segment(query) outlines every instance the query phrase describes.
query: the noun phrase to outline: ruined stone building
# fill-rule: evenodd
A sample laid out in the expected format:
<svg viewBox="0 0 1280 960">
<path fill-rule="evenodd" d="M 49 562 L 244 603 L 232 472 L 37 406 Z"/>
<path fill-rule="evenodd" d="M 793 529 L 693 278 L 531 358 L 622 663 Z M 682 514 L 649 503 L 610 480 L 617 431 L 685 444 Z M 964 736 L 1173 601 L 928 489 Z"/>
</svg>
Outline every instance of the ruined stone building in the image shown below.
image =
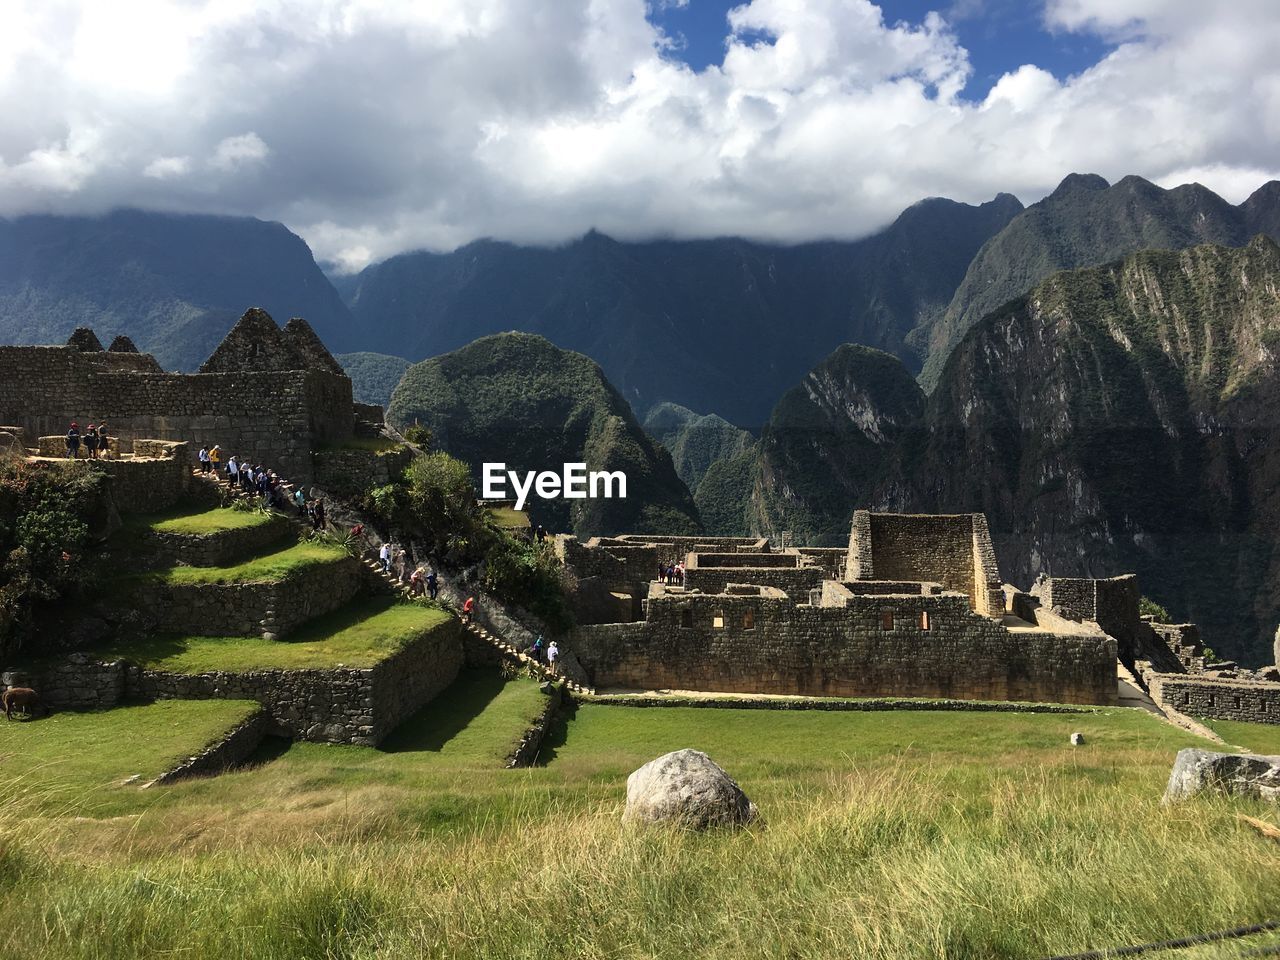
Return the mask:
<svg viewBox="0 0 1280 960">
<path fill-rule="evenodd" d="M 307 483 L 312 477 L 312 450 L 351 438 L 364 423 L 382 423 L 382 409 L 353 403 L 351 381 L 304 319 L 294 318 L 281 329 L 263 309 L 247 311 L 196 374 L 166 373 L 151 355 L 139 353 L 127 337 L 117 337 L 106 350 L 93 332 L 81 327 L 64 346 L 0 346 L 0 423 L 20 428 L 27 438 L 64 435 L 73 420 L 82 427 L 105 420 L 127 454 L 134 439 L 190 441 L 192 453 L 203 444 L 220 444 L 225 457 L 235 454 L 269 466 L 284 476 Z"/>
<path fill-rule="evenodd" d="M 1117 641 L 1100 628 L 1027 605 L 1027 620 L 1006 611 L 1006 599 L 985 519 L 981 514 L 923 516 L 856 512 L 847 549 L 773 548 L 767 540 L 630 536 L 586 541 L 561 536 L 557 546 L 578 583 L 579 609 L 587 623 L 575 629 L 567 646 L 598 688 L 665 689 L 845 697 L 890 696 L 1109 704 L 1116 700 Z M 658 564 L 676 559 L 686 564 L 682 587 L 653 581 Z"/>
</svg>

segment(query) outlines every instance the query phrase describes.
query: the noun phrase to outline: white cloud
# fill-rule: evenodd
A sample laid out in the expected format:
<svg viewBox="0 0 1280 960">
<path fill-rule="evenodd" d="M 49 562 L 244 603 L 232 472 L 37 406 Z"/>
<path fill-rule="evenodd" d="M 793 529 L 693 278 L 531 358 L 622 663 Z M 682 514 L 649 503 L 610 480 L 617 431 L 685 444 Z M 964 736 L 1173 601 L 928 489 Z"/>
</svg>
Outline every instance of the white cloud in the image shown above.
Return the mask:
<svg viewBox="0 0 1280 960">
<path fill-rule="evenodd" d="M 1071 171 L 1144 175 L 1164 184 L 1195 177 L 1234 201 L 1280 171 L 1280 6 L 1269 0 L 1210 4 L 1189 0 L 1047 0 L 1042 17 L 1053 31 L 1098 31 L 1121 45 L 1079 76 L 1059 79 L 1033 63 L 1006 74 L 980 104 L 959 97 L 972 66 L 945 19 L 933 13 L 919 23 L 889 23 L 869 0 L 750 0 L 729 13 L 725 62 L 696 73 L 670 56 L 670 42 L 646 18 L 647 0 L 393 0 L 140 0 L 105 13 L 89 0 L 0 0 L 0 216 L 37 211 L 94 212 L 118 205 L 256 215 L 283 221 L 306 237 L 319 256 L 351 267 L 413 247 L 449 248 L 484 235 L 528 242 L 559 242 L 593 227 L 625 237 L 741 234 L 785 241 L 868 233 L 924 195 L 979 201 L 1005 189 L 1033 201 Z M 974 3 L 955 4 L 956 15 L 973 16 Z"/>
<path fill-rule="evenodd" d="M 263 161 L 268 155 L 269 149 L 262 139 L 253 131 L 243 134 L 225 138 L 217 144 L 210 162 L 212 166 L 220 170 L 229 171 L 245 165 Z"/>
<path fill-rule="evenodd" d="M 184 175 L 189 172 L 191 164 L 189 156 L 168 156 L 155 158 L 143 168 L 143 175 L 155 179 L 165 179 Z"/>
</svg>

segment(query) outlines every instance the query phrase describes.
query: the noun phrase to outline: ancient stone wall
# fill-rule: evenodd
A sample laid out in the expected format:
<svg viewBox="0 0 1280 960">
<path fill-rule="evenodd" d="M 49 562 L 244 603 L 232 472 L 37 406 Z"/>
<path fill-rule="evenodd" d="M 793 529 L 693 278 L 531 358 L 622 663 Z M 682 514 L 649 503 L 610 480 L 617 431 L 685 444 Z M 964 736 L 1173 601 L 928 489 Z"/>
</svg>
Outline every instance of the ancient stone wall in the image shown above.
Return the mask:
<svg viewBox="0 0 1280 960">
<path fill-rule="evenodd" d="M 135 609 L 142 611 L 151 630 L 201 636 L 249 636 L 267 634 L 282 637 L 302 623 L 340 608 L 356 595 L 364 583 L 362 564 L 351 556 L 336 556 L 333 560 L 301 568 L 284 580 L 225 584 L 209 583 L 158 583 L 145 580 L 127 585 L 119 594 Z"/>
<path fill-rule="evenodd" d="M 130 441 L 139 437 L 191 441 L 190 456 L 203 444 L 220 444 L 225 457 L 236 454 L 271 467 L 288 479 L 310 481 L 312 448 L 324 442 L 352 437 L 354 421 L 349 378 L 318 370 L 224 372 L 188 375 L 140 372 L 106 372 L 87 359 L 96 356 L 65 347 L 0 347 L 0 421 L 21 425 L 29 436 L 64 434 L 70 422 L 109 421 L 111 433 Z"/>
<path fill-rule="evenodd" d="M 1165 674 L 1146 671 L 1143 678 L 1153 699 L 1191 717 L 1275 724 L 1280 723 L 1280 683 L 1215 678 L 1181 674 Z"/>
<path fill-rule="evenodd" d="M 729 584 L 746 584 L 776 587 L 783 590 L 796 603 L 809 603 L 809 591 L 822 588 L 824 576 L 822 568 L 817 566 L 772 568 L 766 567 L 691 567 L 686 568 L 684 585 L 687 590 L 698 590 L 705 594 L 719 594 L 724 593 Z"/>
<path fill-rule="evenodd" d="M 841 581 L 845 579 L 845 568 L 847 556 L 847 548 L 839 547 L 798 547 L 797 551 L 801 556 L 809 558 L 811 562 L 817 563 L 823 570 L 825 577 L 830 580 Z"/>
<path fill-rule="evenodd" d="M 401 476 L 414 456 L 408 447 L 398 447 L 392 450 L 380 451 L 335 448 L 315 452 L 313 456 L 314 482 L 321 489 L 336 496 L 355 497 L 374 487 L 387 485 Z"/>
<path fill-rule="evenodd" d="M 273 515 L 263 523 L 254 526 L 222 530 L 213 533 L 194 535 L 152 530 L 148 530 L 138 548 L 150 566 L 168 566 L 179 562 L 198 567 L 220 566 L 259 553 L 273 545 L 279 544 L 295 532 L 295 526 L 283 516 Z"/>
<path fill-rule="evenodd" d="M 167 784 L 194 777 L 214 775 L 237 766 L 247 760 L 259 746 L 270 729 L 270 718 L 265 711 L 259 709 L 217 741 L 207 747 L 197 755 L 188 758 L 164 773 L 153 782 L 157 784 Z"/>
<path fill-rule="evenodd" d="M 805 606 L 774 596 L 667 596 L 649 599 L 646 622 L 577 627 L 563 645 L 582 664 L 596 688 L 673 689 L 822 696 L 896 696 L 1112 704 L 1116 695 L 1114 639 L 1095 634 L 1063 635 L 1037 631 L 1012 633 L 995 621 L 974 612 L 966 595 L 950 593 L 931 596 L 847 596 L 843 607 Z"/>
<path fill-rule="evenodd" d="M 1 678 L 6 685 L 29 686 L 35 689 L 46 705 L 53 709 L 104 709 L 119 704 L 125 694 L 125 664 L 120 661 L 101 662 L 89 654 L 78 651 L 60 659 L 40 661 L 29 668 L 8 672 Z"/>
<path fill-rule="evenodd" d="M 846 578 L 938 582 L 947 589 L 967 594 L 974 610 L 997 618 L 1003 613 L 1002 585 L 985 517 L 980 514 L 936 515 L 882 514 L 857 510 L 853 521 L 846 565 Z"/>
<path fill-rule="evenodd" d="M 1136 652 L 1141 619 L 1139 612 L 1140 592 L 1136 576 L 1130 574 L 1106 579 L 1072 578 L 1050 577 L 1037 583 L 1031 590 L 1050 609 L 1059 608 L 1067 619 L 1096 622 L 1108 633 L 1120 640 L 1122 657 L 1130 661 Z"/>
</svg>

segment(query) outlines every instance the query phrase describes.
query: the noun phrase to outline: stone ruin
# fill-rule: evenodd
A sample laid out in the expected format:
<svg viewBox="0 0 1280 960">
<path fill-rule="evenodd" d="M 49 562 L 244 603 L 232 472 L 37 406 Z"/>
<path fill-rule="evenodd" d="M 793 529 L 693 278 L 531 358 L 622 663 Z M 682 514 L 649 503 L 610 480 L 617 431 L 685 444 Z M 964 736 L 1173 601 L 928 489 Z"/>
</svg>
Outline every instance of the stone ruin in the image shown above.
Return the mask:
<svg viewBox="0 0 1280 960">
<path fill-rule="evenodd" d="M 557 548 L 576 580 L 580 622 L 566 645 L 596 688 L 655 689 L 845 697 L 915 697 L 1109 704 L 1117 700 L 1117 640 L 1095 624 L 1074 621 L 1041 606 L 1024 605 L 1025 619 L 1006 609 L 1006 595 L 984 515 L 903 515 L 857 511 L 853 517 L 848 548 L 775 548 L 765 539 L 625 536 L 587 540 L 558 537 Z M 678 587 L 652 579 L 660 563 L 684 559 L 685 582 Z"/>
<path fill-rule="evenodd" d="M 65 346 L 0 346 L 0 423 L 13 424 L 29 439 L 49 436 L 55 449 L 73 419 L 82 426 L 106 420 L 112 437 L 119 438 L 116 452 L 130 453 L 134 439 L 189 441 L 191 457 L 201 444 L 220 444 L 225 457 L 236 454 L 270 466 L 284 476 L 304 483 L 313 480 L 313 450 L 381 429 L 382 409 L 353 402 L 351 381 L 305 320 L 294 318 L 281 329 L 264 310 L 254 308 L 247 311 L 196 374 L 166 373 L 151 354 L 139 353 L 129 337 L 117 336 L 106 351 L 92 329 L 78 327 Z"/>
<path fill-rule="evenodd" d="M 625 536 L 587 540 L 558 536 L 557 549 L 576 585 L 574 599 L 579 623 L 568 643 L 584 680 L 599 688 L 687 690 L 821 696 L 889 696 L 1116 704 L 1118 671 L 1138 684 L 1161 710 L 1211 718 L 1280 723 L 1280 666 L 1251 671 L 1230 662 L 1209 662 L 1195 624 L 1164 624 L 1141 614 L 1138 579 L 1132 574 L 1108 578 L 1043 577 L 1026 592 L 1003 583 L 984 515 L 910 515 L 856 511 L 847 548 L 776 547 L 764 538 Z M 676 587 L 653 579 L 660 564 L 684 560 L 684 584 Z"/>
</svg>

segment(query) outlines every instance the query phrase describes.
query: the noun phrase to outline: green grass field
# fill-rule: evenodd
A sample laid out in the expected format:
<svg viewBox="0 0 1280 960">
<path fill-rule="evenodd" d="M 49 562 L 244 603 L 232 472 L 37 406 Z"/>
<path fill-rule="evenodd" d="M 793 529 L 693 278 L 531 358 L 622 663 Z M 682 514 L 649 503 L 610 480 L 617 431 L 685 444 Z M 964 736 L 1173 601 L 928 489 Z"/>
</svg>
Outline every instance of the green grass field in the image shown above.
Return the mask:
<svg viewBox="0 0 1280 960">
<path fill-rule="evenodd" d="M 169 701 L 90 712 L 58 712 L 37 721 L 0 723 L 0 760 L 9 777 L 0 793 L 11 805 L 25 797 L 78 807 L 124 792 L 118 783 L 136 774 L 146 782 L 207 746 L 259 708 L 256 703 L 216 700 L 210 701 Z"/>
<path fill-rule="evenodd" d="M 1202 719 L 1202 721 L 1229 744 L 1245 748 L 1255 753 L 1266 755 L 1280 755 L 1280 725 L 1247 723 L 1231 721 Z"/>
<path fill-rule="evenodd" d="M 180 673 L 198 673 L 215 670 L 296 669 L 324 668 L 336 666 L 367 667 L 387 658 L 430 630 L 445 627 L 451 616 L 445 611 L 416 603 L 400 603 L 386 597 L 351 604 L 336 612 L 310 621 L 289 635 L 287 640 L 266 640 L 259 637 L 185 637 L 153 635 L 105 647 L 100 655 L 110 658 L 122 658 L 148 668 Z"/>
<path fill-rule="evenodd" d="M 126 575 L 123 580 L 156 582 L 174 584 L 208 583 L 218 584 L 258 582 L 279 582 L 304 569 L 333 562 L 348 556 L 340 546 L 321 542 L 303 541 L 283 549 L 264 554 L 233 565 L 217 567 L 197 567 L 177 565 L 143 573 Z"/>
<path fill-rule="evenodd" d="M 277 958 L 554 957 L 1022 958 L 1150 941 L 1268 919 L 1280 906 L 1280 847 L 1236 821 L 1238 811 L 1276 819 L 1274 806 L 1206 799 L 1166 809 L 1159 801 L 1177 748 L 1204 743 L 1142 712 L 1117 709 L 1082 715 L 921 712 L 851 713 L 584 705 L 552 730 L 541 768 L 500 770 L 501 761 L 543 703 L 535 684 L 470 671 L 379 749 L 298 744 L 248 770 L 136 793 L 85 780 L 83 805 L 100 809 L 108 792 L 113 816 L 77 821 L 74 807 L 55 817 L 17 797 L 0 814 L 0 935 L 10 956 L 98 958 L 244 956 Z M 743 832 L 696 834 L 621 826 L 626 774 L 661 753 L 685 745 L 707 750 L 761 806 L 762 822 Z M 125 735 L 146 742 L 152 732 L 141 724 Z M 1087 743 L 1073 749 L 1067 737 L 1078 729 Z"/>
</svg>

